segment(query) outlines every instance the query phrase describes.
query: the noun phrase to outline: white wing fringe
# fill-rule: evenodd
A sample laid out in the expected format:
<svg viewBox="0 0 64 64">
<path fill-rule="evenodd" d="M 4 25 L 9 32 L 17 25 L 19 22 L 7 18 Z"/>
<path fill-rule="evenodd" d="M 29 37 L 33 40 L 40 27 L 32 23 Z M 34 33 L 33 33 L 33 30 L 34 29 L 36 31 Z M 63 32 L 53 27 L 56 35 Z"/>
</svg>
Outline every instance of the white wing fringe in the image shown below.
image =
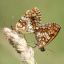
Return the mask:
<svg viewBox="0 0 64 64">
<path fill-rule="evenodd" d="M 24 64 L 37 64 L 34 57 L 34 50 L 31 48 L 33 47 L 27 46 L 27 43 L 24 37 L 20 37 L 19 34 L 18 34 L 14 31 L 6 27 L 4 28 L 4 32 L 6 36 L 6 38 L 10 41 L 12 41 L 9 43 L 13 43 L 12 44 L 17 51 L 18 52 L 20 52 L 21 60 Z"/>
</svg>

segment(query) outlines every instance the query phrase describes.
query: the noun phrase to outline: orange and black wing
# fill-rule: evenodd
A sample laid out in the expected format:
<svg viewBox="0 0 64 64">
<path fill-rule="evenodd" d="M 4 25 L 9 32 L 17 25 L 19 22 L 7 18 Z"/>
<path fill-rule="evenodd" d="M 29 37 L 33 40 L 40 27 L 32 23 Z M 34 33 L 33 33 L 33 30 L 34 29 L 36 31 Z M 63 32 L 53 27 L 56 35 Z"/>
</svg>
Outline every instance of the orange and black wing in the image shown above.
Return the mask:
<svg viewBox="0 0 64 64">
<path fill-rule="evenodd" d="M 35 31 L 36 38 L 37 40 L 37 44 L 39 48 L 44 47 L 46 45 L 56 37 L 59 32 L 61 27 L 57 24 L 55 23 L 49 23 L 51 24 L 46 24 L 41 26 L 37 29 Z"/>
</svg>

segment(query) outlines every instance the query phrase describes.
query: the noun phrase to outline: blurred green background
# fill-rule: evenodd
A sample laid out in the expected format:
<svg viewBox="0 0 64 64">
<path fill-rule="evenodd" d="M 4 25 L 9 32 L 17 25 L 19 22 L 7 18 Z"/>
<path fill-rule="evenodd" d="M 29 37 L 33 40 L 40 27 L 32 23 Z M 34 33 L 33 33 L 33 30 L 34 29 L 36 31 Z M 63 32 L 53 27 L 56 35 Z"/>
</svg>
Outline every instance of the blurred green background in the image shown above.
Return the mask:
<svg viewBox="0 0 64 64">
<path fill-rule="evenodd" d="M 20 60 L 20 57 L 15 50 L 8 42 L 5 38 L 3 34 L 3 27 L 10 27 L 11 25 L 15 25 L 15 24 L 25 12 L 27 9 L 31 9 L 31 8 L 36 6 L 37 7 L 39 8 L 42 14 L 42 20 L 41 22 L 42 24 L 55 22 L 59 24 L 61 27 L 61 29 L 58 35 L 50 44 L 46 46 L 46 51 L 44 52 L 42 52 L 37 48 L 34 49 L 35 53 L 35 57 L 38 64 L 64 64 L 64 0 L 0 0 L 0 64 L 22 64 Z M 25 36 L 29 45 L 30 44 L 33 46 L 36 41 L 34 37 L 34 34 L 25 34 Z"/>
</svg>

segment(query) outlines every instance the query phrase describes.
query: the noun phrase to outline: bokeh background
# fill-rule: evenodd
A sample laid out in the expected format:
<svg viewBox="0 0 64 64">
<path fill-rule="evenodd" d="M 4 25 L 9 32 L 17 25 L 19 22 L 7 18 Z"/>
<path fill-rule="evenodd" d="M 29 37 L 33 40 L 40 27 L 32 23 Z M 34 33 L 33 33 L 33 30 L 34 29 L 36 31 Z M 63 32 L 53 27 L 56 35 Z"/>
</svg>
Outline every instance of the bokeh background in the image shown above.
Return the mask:
<svg viewBox="0 0 64 64">
<path fill-rule="evenodd" d="M 35 53 L 35 57 L 38 64 L 64 64 L 64 0 L 0 0 L 0 64 L 22 64 L 20 60 L 20 57 L 15 50 L 8 42 L 5 38 L 3 32 L 3 27 L 10 27 L 11 25 L 15 25 L 15 23 L 19 20 L 22 15 L 23 17 L 23 15 L 27 9 L 31 9 L 31 8 L 36 6 L 37 7 L 39 8 L 42 14 L 42 20 L 41 22 L 42 24 L 55 22 L 59 24 L 61 27 L 61 29 L 58 35 L 50 44 L 45 47 L 46 49 L 46 51 L 44 52 L 42 52 L 37 48 L 34 49 Z M 34 34 L 25 34 L 25 36 L 27 40 L 28 44 L 32 45 L 33 47 L 34 43 L 35 41 L 36 43 L 36 40 L 34 36 Z"/>
</svg>

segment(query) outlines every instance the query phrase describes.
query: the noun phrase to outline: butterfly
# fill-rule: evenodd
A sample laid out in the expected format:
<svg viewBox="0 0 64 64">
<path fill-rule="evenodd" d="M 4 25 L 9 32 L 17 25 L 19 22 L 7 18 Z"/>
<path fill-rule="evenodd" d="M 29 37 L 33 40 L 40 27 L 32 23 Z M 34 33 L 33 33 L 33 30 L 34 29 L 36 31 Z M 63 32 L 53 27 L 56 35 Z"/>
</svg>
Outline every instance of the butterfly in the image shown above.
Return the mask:
<svg viewBox="0 0 64 64">
<path fill-rule="evenodd" d="M 27 14 L 25 15 L 29 16 L 30 20 L 31 20 L 31 24 L 33 28 L 36 40 L 37 40 L 37 42 L 35 48 L 37 46 L 41 51 L 45 51 L 45 48 L 44 47 L 49 43 L 56 37 L 59 32 L 61 28 L 60 25 L 56 24 L 57 23 L 52 23 L 41 25 L 40 20 L 41 22 L 41 14 L 40 10 L 36 7 L 35 7 L 31 9 L 31 11 L 27 12 Z M 31 15 L 29 15 L 29 12 L 30 12 Z"/>
<path fill-rule="evenodd" d="M 20 30 L 24 31 L 23 30 L 25 31 L 32 32 L 35 34 L 35 37 L 37 41 L 35 48 L 37 46 L 41 51 L 45 51 L 45 48 L 44 47 L 49 43 L 56 37 L 59 32 L 61 28 L 60 25 L 59 25 L 55 23 L 50 23 L 42 25 L 41 26 L 40 20 L 41 22 L 41 14 L 38 8 L 34 7 L 36 8 L 32 8 L 31 10 L 26 11 L 26 12 L 23 18 L 19 20 L 19 21 L 16 25 L 16 27 L 15 27 L 17 31 L 22 31 Z"/>
<path fill-rule="evenodd" d="M 37 21 L 40 21 L 41 15 L 39 9 L 36 7 L 32 8 L 31 10 L 27 10 L 25 13 L 25 15 L 21 17 L 21 18 L 16 24 L 14 28 L 15 31 L 20 32 L 31 32 L 29 33 L 34 32 L 33 29 L 34 27 L 35 29 L 35 22 L 34 24 L 33 22 L 34 26 L 32 26 L 32 21 L 31 23 L 32 20 L 31 19 L 35 20 L 34 19 Z"/>
<path fill-rule="evenodd" d="M 30 19 L 23 16 L 15 25 L 16 26 L 11 26 L 11 28 L 15 31 L 19 33 L 32 33 L 33 31 L 32 25 L 31 24 Z"/>
<path fill-rule="evenodd" d="M 39 21 L 40 21 L 42 16 L 40 10 L 36 7 L 34 7 L 30 10 L 28 10 L 26 11 L 24 16 L 31 19 L 31 18 L 36 20 Z"/>
<path fill-rule="evenodd" d="M 44 47 L 48 44 L 56 37 L 59 32 L 61 28 L 58 24 L 54 23 L 48 23 L 50 24 L 45 24 L 41 26 L 39 26 L 39 27 L 34 29 L 34 31 L 35 37 L 37 41 L 36 45 L 41 51 L 45 51 L 45 48 Z"/>
</svg>

